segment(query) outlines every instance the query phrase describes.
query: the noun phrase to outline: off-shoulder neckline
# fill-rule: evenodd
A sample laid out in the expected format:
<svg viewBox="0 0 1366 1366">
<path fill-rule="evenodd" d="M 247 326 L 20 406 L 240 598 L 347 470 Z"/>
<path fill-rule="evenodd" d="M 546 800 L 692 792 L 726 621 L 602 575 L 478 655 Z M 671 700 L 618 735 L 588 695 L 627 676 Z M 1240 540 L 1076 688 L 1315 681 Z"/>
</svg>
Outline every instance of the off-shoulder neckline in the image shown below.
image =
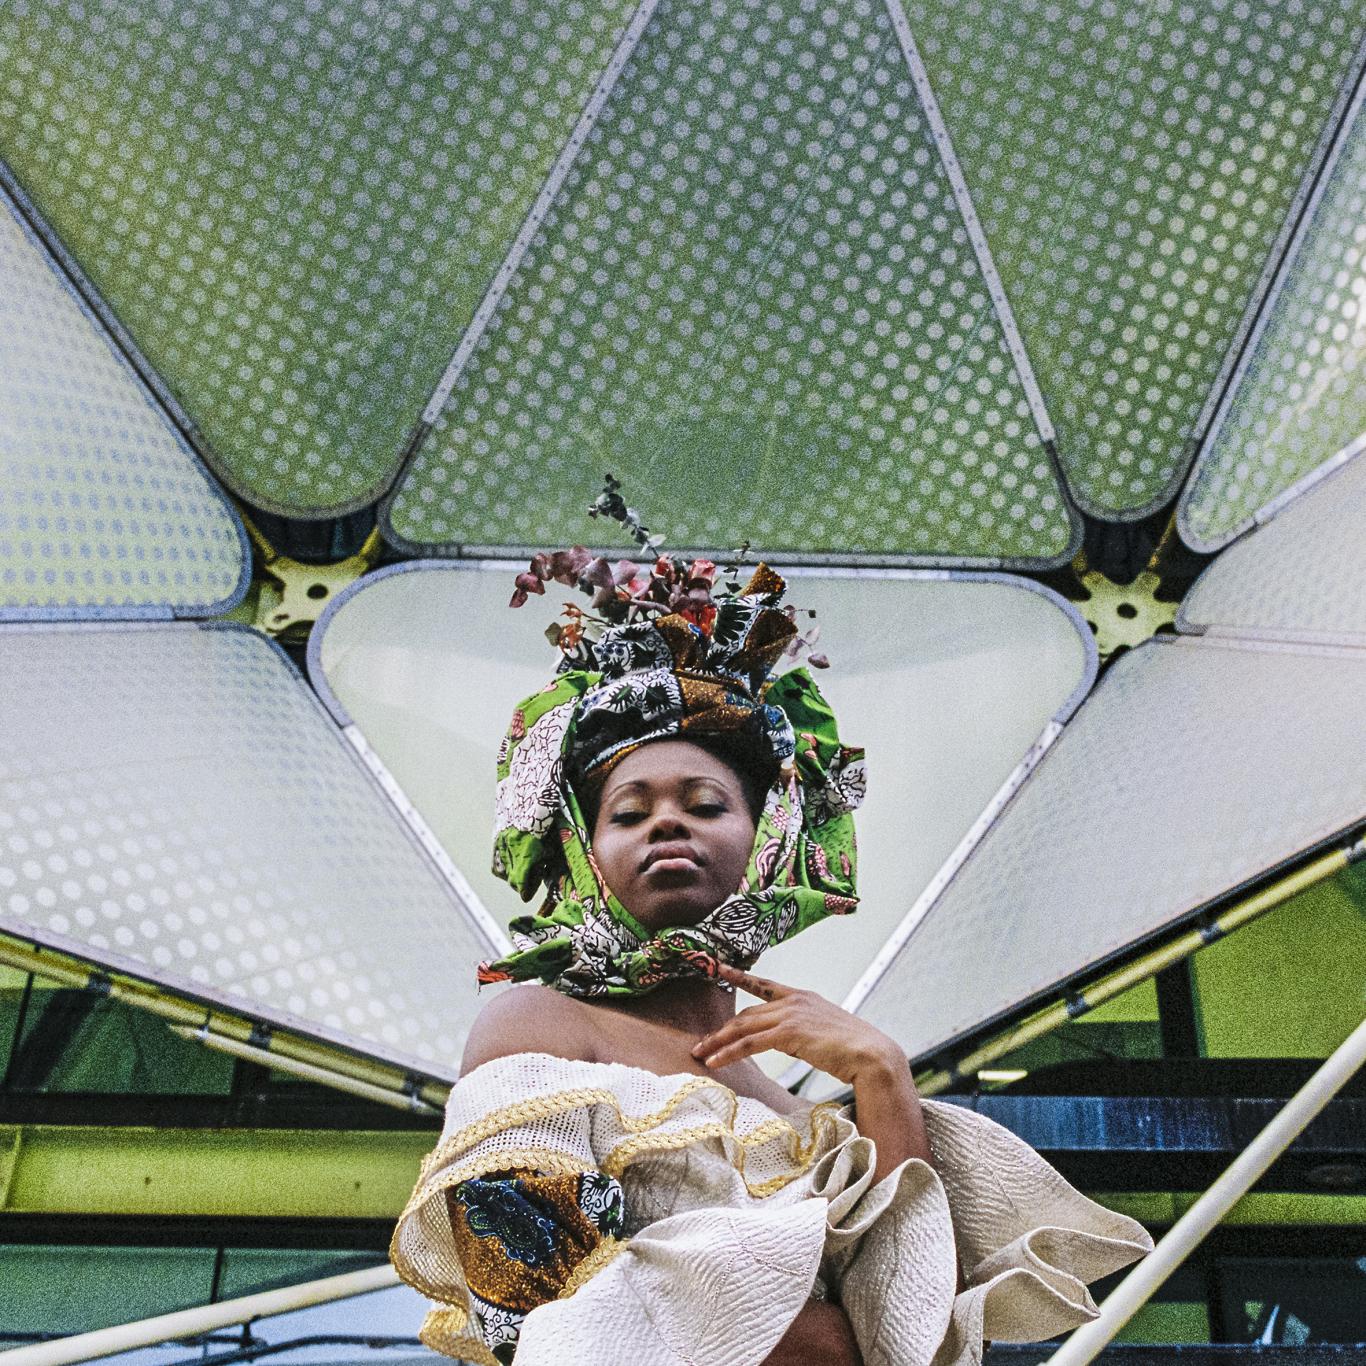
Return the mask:
<svg viewBox="0 0 1366 1366">
<path fill-rule="evenodd" d="M 764 1100 L 737 1092 L 718 1079 L 701 1073 L 679 1072 L 663 1074 L 629 1063 L 570 1058 L 538 1050 L 525 1050 L 515 1053 L 505 1054 L 481 1063 L 459 1079 L 463 1081 L 496 1064 L 512 1062 L 520 1058 L 535 1058 L 578 1067 L 618 1069 L 648 1077 L 654 1081 L 675 1082 L 682 1084 L 704 1081 L 729 1094 L 738 1102 L 748 1102 L 758 1105 L 782 1118 L 808 1115 L 825 1102 L 811 1102 L 797 1096 L 792 1097 L 802 1109 L 787 1111 L 778 1111 Z"/>
</svg>

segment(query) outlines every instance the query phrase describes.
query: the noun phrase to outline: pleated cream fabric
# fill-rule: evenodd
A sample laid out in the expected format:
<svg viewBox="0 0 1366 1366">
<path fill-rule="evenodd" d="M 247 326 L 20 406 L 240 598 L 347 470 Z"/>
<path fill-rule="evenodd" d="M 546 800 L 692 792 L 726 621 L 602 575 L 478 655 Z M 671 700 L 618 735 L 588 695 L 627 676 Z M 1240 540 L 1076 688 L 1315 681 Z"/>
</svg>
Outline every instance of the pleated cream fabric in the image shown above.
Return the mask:
<svg viewBox="0 0 1366 1366">
<path fill-rule="evenodd" d="M 875 1145 L 858 1134 L 849 1112 L 825 1104 L 785 1117 L 707 1077 L 682 1074 L 664 1077 L 630 1066 L 573 1061 L 542 1054 L 521 1054 L 484 1064 L 452 1090 L 442 1141 L 428 1158 L 395 1233 L 390 1255 L 403 1278 L 437 1303 L 423 1327 L 424 1342 L 454 1357 L 486 1366 L 495 1361 L 479 1330 L 452 1238 L 443 1192 L 468 1178 L 521 1167 L 548 1174 L 600 1170 L 620 1180 L 626 1199 L 626 1238 L 604 1242 L 555 1300 L 530 1311 L 521 1327 L 517 1366 L 679 1366 L 759 1366 L 811 1295 L 835 1297 L 848 1313 L 867 1366 L 976 1366 L 985 1340 L 1043 1340 L 1096 1316 L 1086 1283 L 1130 1263 L 1153 1246 L 1142 1226 L 1083 1197 L 1029 1147 L 996 1123 L 956 1105 L 923 1102 L 935 1167 L 912 1158 L 874 1185 Z M 960 1262 L 967 1288 L 955 1294 Z"/>
</svg>

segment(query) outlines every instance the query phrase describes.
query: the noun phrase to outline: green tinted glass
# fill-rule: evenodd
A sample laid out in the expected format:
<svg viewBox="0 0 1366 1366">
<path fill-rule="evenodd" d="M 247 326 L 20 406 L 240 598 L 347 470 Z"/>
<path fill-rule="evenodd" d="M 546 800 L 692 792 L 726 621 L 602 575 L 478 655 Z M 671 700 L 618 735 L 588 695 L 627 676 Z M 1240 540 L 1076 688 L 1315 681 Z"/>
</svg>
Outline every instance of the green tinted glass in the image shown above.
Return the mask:
<svg viewBox="0 0 1366 1366">
<path fill-rule="evenodd" d="M 1309 889 L 1262 919 L 1200 952 L 1192 961 L 1203 1046 L 1206 1055 L 1220 1057 L 1326 1057 L 1366 1015 L 1366 870 L 1359 865 Z"/>
<path fill-rule="evenodd" d="M 160 1248 L 16 1245 L 0 1245 L 0 1336 L 25 1333 L 68 1334 L 90 1331 L 208 1302 L 211 1297 L 215 1252 L 212 1248 Z"/>
<path fill-rule="evenodd" d="M 37 978 L 25 1011 L 23 1029 L 14 1045 L 8 1076 L 9 1087 L 16 1091 L 76 1092 L 150 1094 L 228 1094 L 232 1085 L 233 1059 L 176 1036 L 161 1019 L 141 1010 L 87 992 L 60 988 Z"/>
<path fill-rule="evenodd" d="M 1245 3 L 1148 4 L 907 0 L 906 7 L 1057 430 L 1060 456 L 1076 501 L 1097 515 L 1137 516 L 1169 499 L 1188 461 L 1197 422 L 1344 85 L 1366 23 L 1358 0 L 1249 0 Z"/>
<path fill-rule="evenodd" d="M 592 538 L 584 494 L 610 469 L 677 546 L 729 546 L 746 538 L 765 550 L 1056 562 L 1068 556 L 1073 529 L 896 34 L 883 4 L 865 0 L 838 7 L 661 4 L 606 103 L 589 138 L 392 502 L 389 525 L 400 544 L 438 549 Z"/>
<path fill-rule="evenodd" d="M 223 479 L 260 507 L 300 516 L 363 506 L 388 486 L 410 429 L 612 48 L 622 3 L 537 5 L 521 0 L 485 4 L 265 3 L 87 6 L 60 0 L 31 0 L 0 9 L 0 151 L 197 424 Z"/>
<path fill-rule="evenodd" d="M 217 1299 L 222 1300 L 378 1265 L 384 1260 L 382 1254 L 321 1249 L 227 1248 L 224 1252 L 219 1278 Z"/>
</svg>

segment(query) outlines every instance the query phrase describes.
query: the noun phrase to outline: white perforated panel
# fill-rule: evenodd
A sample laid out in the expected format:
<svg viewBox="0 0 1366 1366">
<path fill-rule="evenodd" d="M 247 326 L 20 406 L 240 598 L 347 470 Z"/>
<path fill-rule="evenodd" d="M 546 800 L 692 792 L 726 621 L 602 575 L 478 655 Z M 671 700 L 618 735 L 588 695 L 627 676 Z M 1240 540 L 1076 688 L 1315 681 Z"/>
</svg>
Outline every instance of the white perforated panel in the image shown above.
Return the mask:
<svg viewBox="0 0 1366 1366">
<path fill-rule="evenodd" d="M 677 545 L 727 546 L 746 539 L 768 551 L 1059 563 L 1070 555 L 1075 530 L 899 39 L 882 0 L 828 6 L 662 0 L 475 345 L 469 348 L 433 428 L 400 478 L 385 514 L 395 543 L 417 549 L 515 545 L 591 536 L 582 494 L 611 469 Z"/>
<path fill-rule="evenodd" d="M 1077 505 L 1101 517 L 1140 517 L 1168 500 L 1179 486 L 1208 397 L 1285 234 L 1355 70 L 1366 21 L 1360 0 L 1160 0 L 1144 4 L 1105 0 L 905 0 L 908 13 L 1057 430 L 1059 455 Z"/>
<path fill-rule="evenodd" d="M 0 734 L 0 928 L 296 1029 L 444 1077 L 455 1076 L 465 1031 L 477 1007 L 473 992 L 458 990 L 490 947 L 289 662 L 266 639 L 244 628 L 169 625 L 152 627 L 9 627 L 0 629 Z"/>
<path fill-rule="evenodd" d="M 1361 725 L 1361 699 L 1366 693 L 1366 651 L 1169 637 L 1147 643 L 1118 660 L 933 907 L 887 972 L 862 1001 L 858 1010 L 918 1057 L 1014 1008 L 1366 817 L 1366 728 Z"/>
</svg>

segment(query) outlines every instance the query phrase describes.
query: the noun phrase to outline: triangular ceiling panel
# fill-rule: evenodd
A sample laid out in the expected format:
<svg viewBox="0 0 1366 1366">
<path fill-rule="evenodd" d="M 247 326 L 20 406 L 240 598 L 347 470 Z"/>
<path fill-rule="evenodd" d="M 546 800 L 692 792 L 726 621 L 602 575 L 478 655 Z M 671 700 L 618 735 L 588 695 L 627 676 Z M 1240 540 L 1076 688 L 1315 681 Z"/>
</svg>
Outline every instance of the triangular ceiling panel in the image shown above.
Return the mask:
<svg viewBox="0 0 1366 1366">
<path fill-rule="evenodd" d="M 1019 578 L 908 572 L 895 578 L 816 573 L 790 577 L 788 600 L 815 612 L 832 666 L 817 677 L 839 716 L 845 741 L 869 747 L 869 794 L 858 816 L 862 905 L 855 915 L 826 920 L 764 957 L 765 971 L 838 998 L 848 991 L 908 909 L 1004 787 L 1010 784 L 1077 705 L 1095 674 L 1095 646 L 1090 632 L 1056 596 Z M 492 914 L 500 921 L 525 910 L 513 892 L 489 872 L 496 751 L 516 704 L 552 677 L 556 658 L 541 632 L 561 606 L 553 592 L 510 613 L 511 574 L 506 566 L 493 570 L 420 563 L 370 575 L 331 606 L 311 640 L 310 673 L 339 720 L 359 731 L 405 791 Z"/>
<path fill-rule="evenodd" d="M 922 1057 L 1063 984 L 1205 905 L 1366 821 L 1366 730 L 1359 721 L 1366 680 L 1366 650 L 1218 638 L 1167 636 L 1149 642 L 1117 660 L 940 895 L 925 900 L 897 937 L 897 953 L 885 955 L 845 1003 L 902 1043 L 909 1056 Z"/>
<path fill-rule="evenodd" d="M 282 652 L 255 632 L 235 625 L 103 625 L 0 627 L 5 686 L 0 687 L 0 827 L 12 856 L 0 865 L 0 930 L 272 1023 L 437 1077 L 453 1079 L 478 997 L 451 985 L 471 980 L 476 962 L 504 941 L 445 878 Z"/>
<path fill-rule="evenodd" d="M 203 437 L 206 457 L 229 486 L 260 508 L 298 518 L 334 514 L 368 504 L 388 487 L 418 415 L 614 47 L 627 5 L 432 5 L 341 0 L 326 5 L 188 0 L 182 4 L 89 6 L 66 0 L 34 0 L 0 8 L 0 154 L 134 337 Z"/>
<path fill-rule="evenodd" d="M 1205 4 L 1017 3 L 906 0 L 907 12 L 1057 431 L 1058 452 L 1075 502 L 1098 517 L 1139 518 L 1172 498 L 1185 472 L 1210 394 L 1276 254 L 1357 72 L 1366 16 L 1357 0 L 1217 0 Z"/>
<path fill-rule="evenodd" d="M 19 217 L 17 207 L 0 194 L 0 619 L 35 617 L 113 617 L 209 615 L 229 609 L 245 593 L 251 564 L 242 526 L 233 510 L 57 266 Z"/>
<path fill-rule="evenodd" d="M 386 508 L 389 534 L 403 548 L 447 553 L 590 536 L 582 492 L 610 469 L 677 545 L 722 547 L 748 540 L 767 553 L 1058 565 L 1073 553 L 1078 533 L 1043 444 L 1022 376 L 919 98 L 902 39 L 881 2 L 784 10 L 753 0 L 722 6 L 663 0 L 597 115 L 595 125 L 524 253 L 508 262 L 438 394 L 450 392 Z"/>
</svg>

